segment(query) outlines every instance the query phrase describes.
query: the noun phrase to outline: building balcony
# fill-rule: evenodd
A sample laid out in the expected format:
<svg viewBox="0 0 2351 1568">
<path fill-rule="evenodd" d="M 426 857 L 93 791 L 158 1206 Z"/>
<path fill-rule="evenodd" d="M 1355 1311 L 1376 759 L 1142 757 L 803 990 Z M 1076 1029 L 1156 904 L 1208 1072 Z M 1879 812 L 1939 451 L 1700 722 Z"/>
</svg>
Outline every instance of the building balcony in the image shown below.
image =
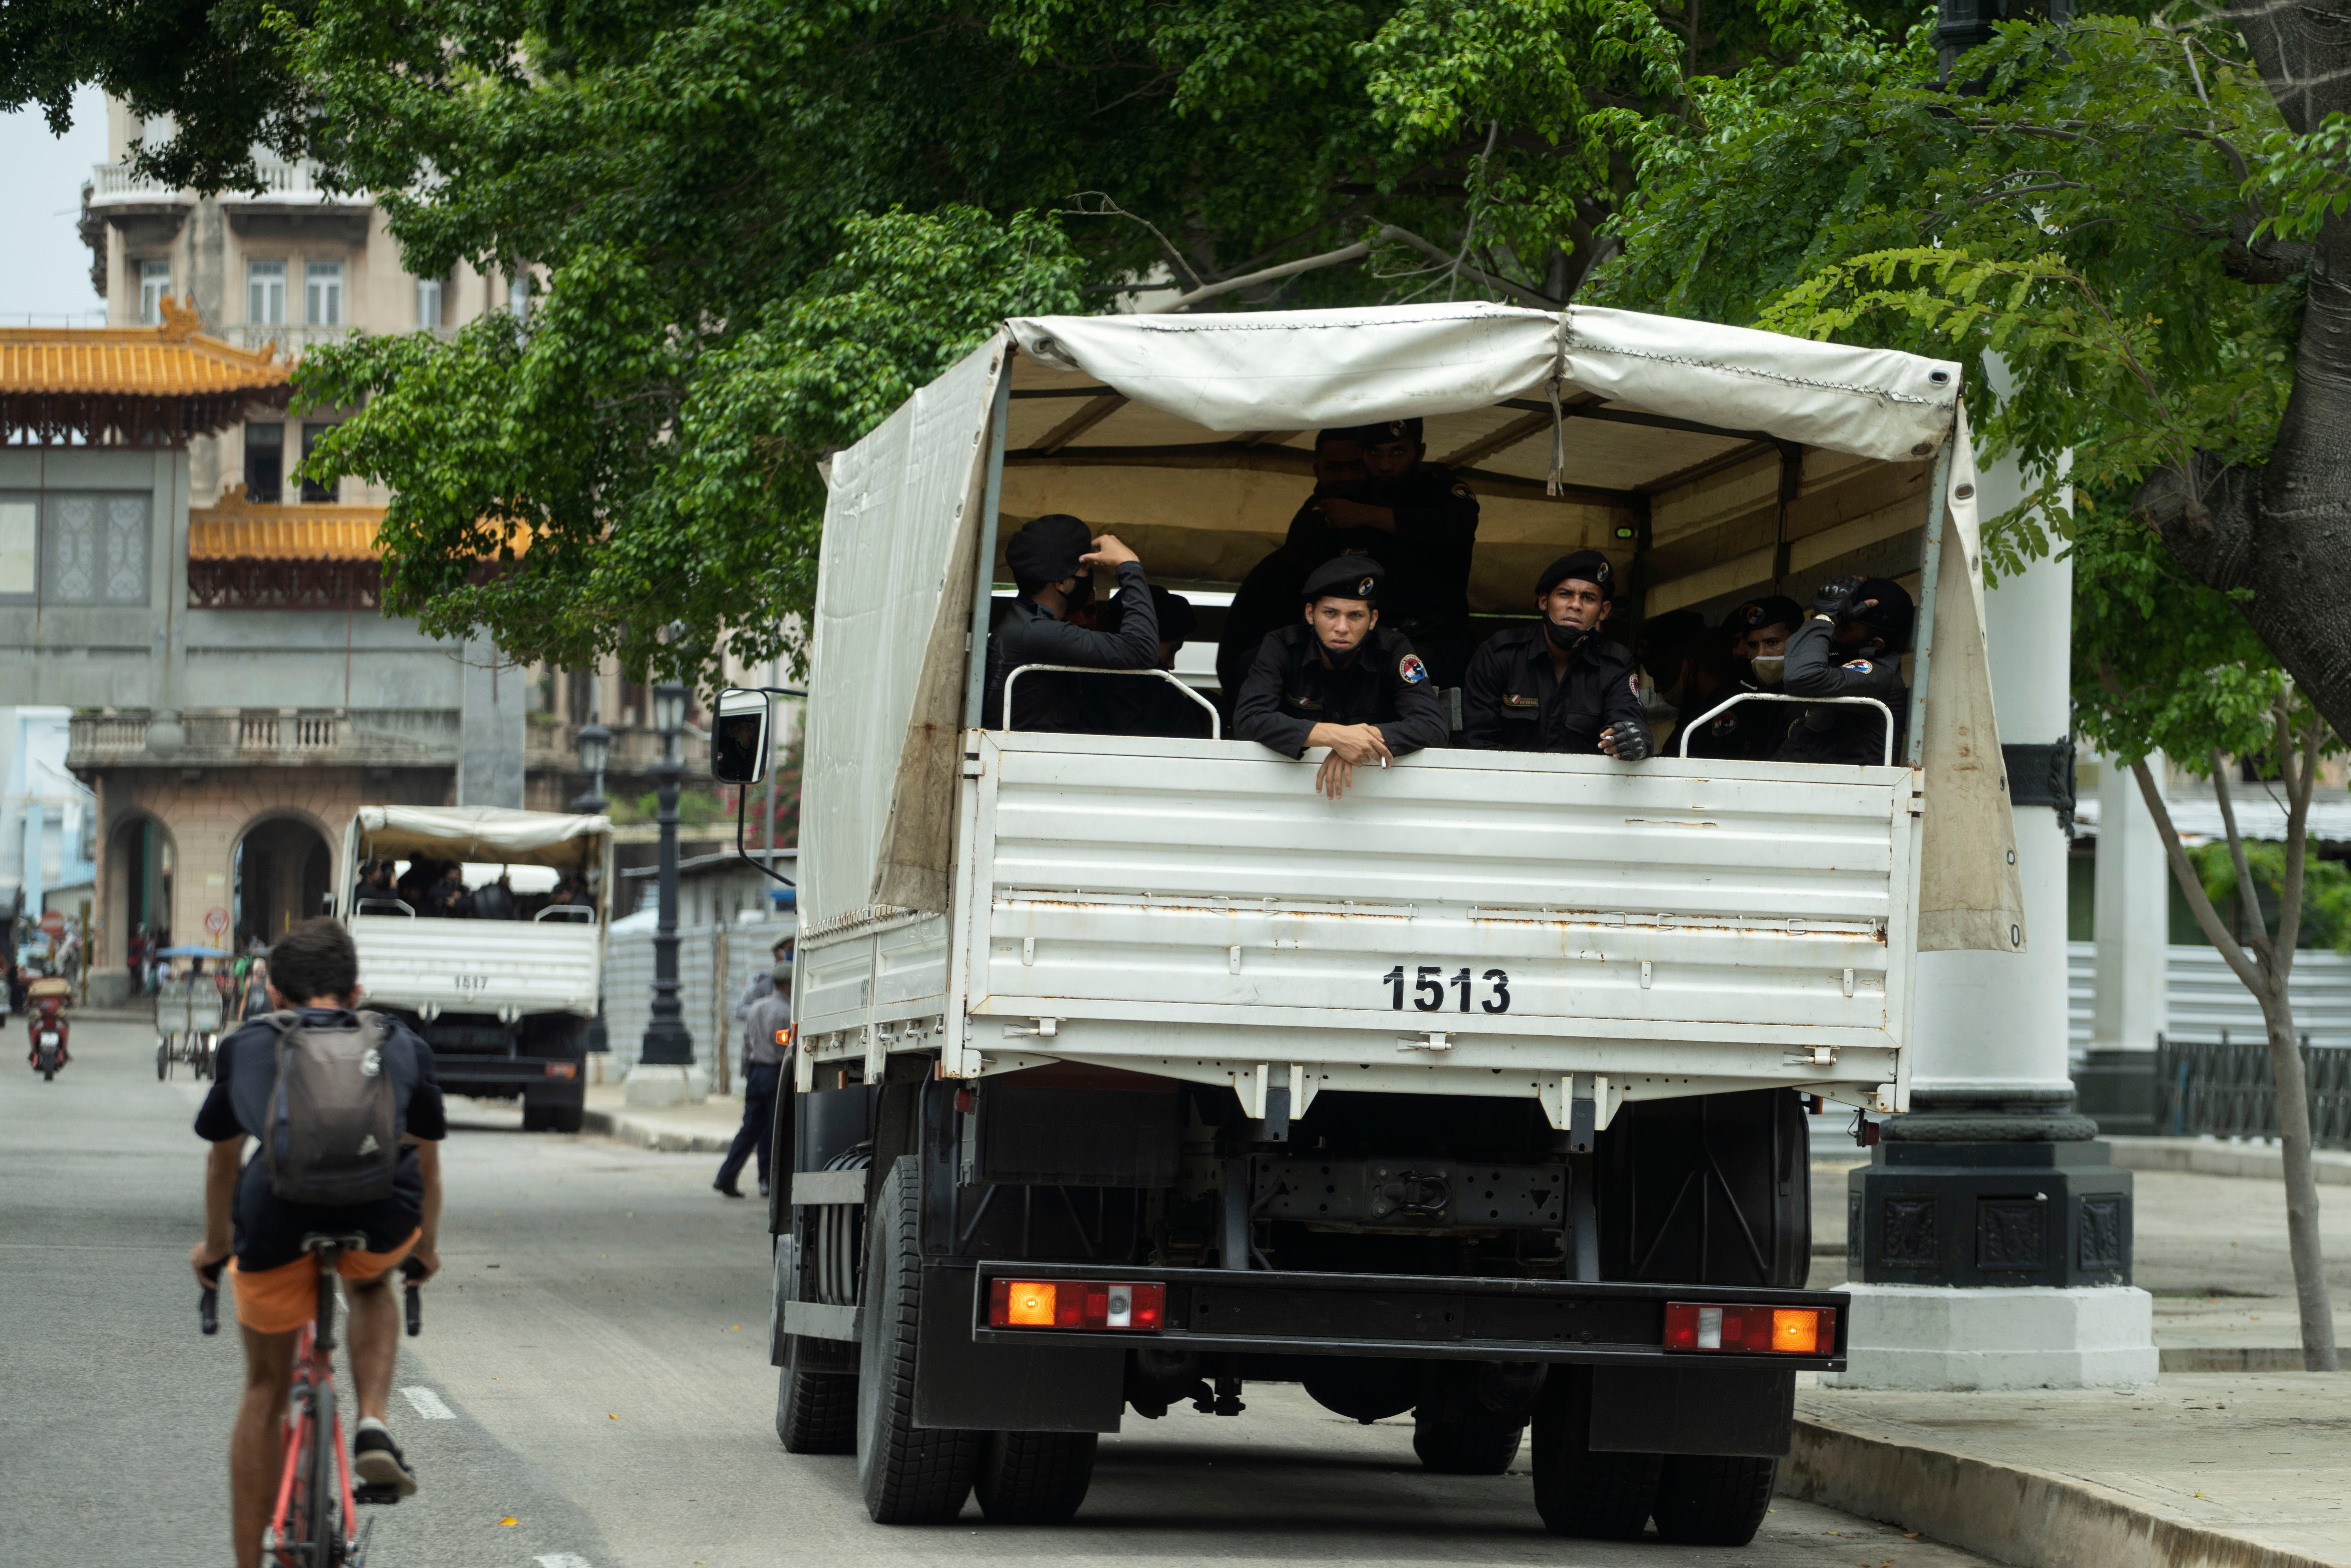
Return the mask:
<svg viewBox="0 0 2351 1568">
<path fill-rule="evenodd" d="M 76 772 L 120 767 L 439 767 L 455 765 L 460 749 L 461 718 L 456 709 L 236 708 L 185 709 L 181 715 L 182 745 L 159 753 L 150 745 L 154 715 L 147 709 L 100 709 L 73 715 L 67 767 Z"/>
<path fill-rule="evenodd" d="M 366 193 L 331 193 L 321 184 L 319 165 L 309 160 L 293 162 L 262 155 L 255 160 L 259 189 L 225 190 L 217 195 L 222 206 L 290 205 L 368 207 L 372 200 Z M 125 163 L 100 163 L 93 167 L 90 198 L 92 209 L 167 204 L 192 206 L 198 197 L 191 189 L 169 187 Z"/>
</svg>

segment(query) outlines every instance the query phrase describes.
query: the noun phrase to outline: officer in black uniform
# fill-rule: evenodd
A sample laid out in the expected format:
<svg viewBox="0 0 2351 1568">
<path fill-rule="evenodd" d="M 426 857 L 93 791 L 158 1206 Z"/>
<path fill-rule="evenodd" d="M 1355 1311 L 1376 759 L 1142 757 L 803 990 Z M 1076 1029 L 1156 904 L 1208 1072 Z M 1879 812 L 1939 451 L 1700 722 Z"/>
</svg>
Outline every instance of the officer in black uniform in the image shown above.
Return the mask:
<svg viewBox="0 0 2351 1568">
<path fill-rule="evenodd" d="M 1267 634 L 1296 622 L 1301 593 L 1307 576 L 1322 563 L 1351 549 L 1369 550 L 1366 534 L 1336 530 L 1322 510 L 1323 499 L 1335 496 L 1364 497 L 1369 490 L 1362 451 L 1351 428 L 1318 432 L 1312 461 L 1315 489 L 1293 516 L 1283 544 L 1256 563 L 1238 588 L 1225 617 L 1216 661 L 1219 683 L 1228 713 Z"/>
<path fill-rule="evenodd" d="M 1461 685 L 1475 644 L 1468 617 L 1467 592 L 1480 507 L 1469 486 L 1444 465 L 1426 462 L 1421 418 L 1378 422 L 1352 431 L 1368 476 L 1369 493 L 1359 498 L 1342 489 L 1316 503 L 1333 528 L 1352 533 L 1345 547 L 1376 553 L 1390 570 L 1383 607 L 1391 628 L 1408 636 L 1440 689 Z"/>
<path fill-rule="evenodd" d="M 1208 739 L 1211 730 L 1209 711 L 1167 681 L 1155 676 L 1087 680 L 1093 690 L 1100 717 L 1089 727 L 1092 734 Z M 1155 584 L 1149 588 L 1159 633 L 1157 669 L 1173 673 L 1176 654 L 1196 630 L 1196 612 L 1188 599 Z M 1123 605 L 1131 591 L 1123 589 L 1109 601 L 1108 609 L 1113 624 L 1122 623 Z"/>
<path fill-rule="evenodd" d="M 1431 678 L 1406 637 L 1377 624 L 1385 569 L 1370 558 L 1343 555 L 1313 571 L 1303 587 L 1303 620 L 1268 634 L 1235 700 L 1234 737 L 1257 741 L 1295 759 L 1311 746 L 1332 748 L 1318 771 L 1316 788 L 1335 800 L 1346 792 L 1355 765 L 1385 766 L 1390 759 L 1447 741 L 1447 727 Z"/>
<path fill-rule="evenodd" d="M 1821 587 L 1802 623 L 1787 642 L 1784 687 L 1790 695 L 1803 697 L 1871 697 L 1884 703 L 1894 716 L 1894 759 L 1902 759 L 1907 701 L 1899 656 L 1909 637 L 1915 612 L 1908 593 L 1888 580 L 1844 577 Z M 1885 759 L 1886 719 L 1875 706 L 1820 704 L 1802 706 L 1778 749 L 1775 761 L 1878 764 Z"/>
<path fill-rule="evenodd" d="M 1651 738 L 1637 695 L 1635 660 L 1628 651 L 1598 634 L 1610 612 L 1614 569 L 1599 551 L 1582 550 L 1556 559 L 1538 579 L 1535 597 L 1541 625 L 1498 632 L 1478 648 L 1464 684 L 1463 745 L 1485 749 L 1609 756 L 1631 762 L 1649 756 Z"/>
<path fill-rule="evenodd" d="M 990 727 L 1001 724 L 1003 685 L 1007 676 L 1025 664 L 1063 664 L 1111 670 L 1149 669 L 1158 659 L 1160 636 L 1153 597 L 1139 559 L 1112 535 L 1095 536 L 1086 523 L 1064 513 L 1031 519 L 1008 540 L 1005 555 L 1019 592 L 990 633 L 987 718 Z M 1093 727 L 1084 676 L 1069 674 L 1030 674 L 1013 685 L 1015 704 L 1008 728 L 1085 733 Z M 1122 589 L 1122 612 L 1116 632 L 1092 631 L 1070 623 L 1071 610 L 1091 598 L 1092 567 L 1104 564 L 1114 566 Z"/>
</svg>

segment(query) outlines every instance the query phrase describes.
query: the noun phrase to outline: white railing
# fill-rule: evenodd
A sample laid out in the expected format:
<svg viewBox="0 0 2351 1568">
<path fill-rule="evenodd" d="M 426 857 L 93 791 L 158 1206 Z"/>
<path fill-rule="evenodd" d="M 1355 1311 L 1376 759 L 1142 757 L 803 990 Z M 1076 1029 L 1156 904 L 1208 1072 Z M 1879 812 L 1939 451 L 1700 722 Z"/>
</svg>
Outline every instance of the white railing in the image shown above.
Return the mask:
<svg viewBox="0 0 2351 1568">
<path fill-rule="evenodd" d="M 310 348 L 348 341 L 360 329 L 349 324 L 328 326 L 277 324 L 248 324 L 225 328 L 224 336 L 237 347 L 257 351 L 274 344 L 280 354 L 290 360 L 299 358 Z"/>
<path fill-rule="evenodd" d="M 294 162 L 262 155 L 255 160 L 259 188 L 224 189 L 217 198 L 225 204 L 298 202 L 308 204 L 367 204 L 372 200 L 365 192 L 331 192 L 321 183 L 319 164 L 308 160 Z M 93 166 L 91 203 L 166 200 L 193 202 L 194 193 L 185 188 L 171 188 L 124 163 L 103 163 Z"/>
</svg>

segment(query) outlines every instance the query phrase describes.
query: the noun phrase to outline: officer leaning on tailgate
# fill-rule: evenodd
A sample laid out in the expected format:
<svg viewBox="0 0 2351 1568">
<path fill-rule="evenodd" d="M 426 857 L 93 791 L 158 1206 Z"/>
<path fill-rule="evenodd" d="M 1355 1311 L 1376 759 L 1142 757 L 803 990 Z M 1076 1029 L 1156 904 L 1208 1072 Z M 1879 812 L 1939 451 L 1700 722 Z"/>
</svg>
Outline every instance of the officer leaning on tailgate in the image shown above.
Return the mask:
<svg viewBox="0 0 2351 1568">
<path fill-rule="evenodd" d="M 1785 648 L 1784 690 L 1797 697 L 1869 697 L 1883 702 L 1894 716 L 1894 759 L 1902 759 L 1907 700 L 1899 657 L 1909 638 L 1915 612 L 1908 593 L 1888 580 L 1844 577 L 1823 585 Z M 1875 707 L 1858 704 L 1807 705 L 1791 725 L 1773 760 L 1792 762 L 1879 764 L 1885 758 L 1886 717 Z"/>
<path fill-rule="evenodd" d="M 1415 750 L 1447 744 L 1447 724 L 1428 673 L 1403 634 L 1378 627 L 1378 599 L 1385 569 L 1371 558 L 1350 555 L 1330 560 L 1309 575 L 1303 588 L 1303 620 L 1267 634 L 1236 699 L 1233 735 L 1297 758 L 1311 746 L 1331 747 L 1317 774 L 1316 788 L 1335 801 L 1345 793 L 1356 765 L 1380 766 Z"/>
<path fill-rule="evenodd" d="M 1636 671 L 1633 654 L 1598 633 L 1610 611 L 1614 570 L 1601 552 L 1584 549 L 1556 559 L 1538 579 L 1535 597 L 1541 625 L 1499 632 L 1486 641 L 1471 660 L 1463 692 L 1463 745 L 1484 749 L 1583 755 L 1604 754 L 1626 761 L 1641 760 L 1651 752 L 1650 737 L 1636 690 Z"/>
</svg>

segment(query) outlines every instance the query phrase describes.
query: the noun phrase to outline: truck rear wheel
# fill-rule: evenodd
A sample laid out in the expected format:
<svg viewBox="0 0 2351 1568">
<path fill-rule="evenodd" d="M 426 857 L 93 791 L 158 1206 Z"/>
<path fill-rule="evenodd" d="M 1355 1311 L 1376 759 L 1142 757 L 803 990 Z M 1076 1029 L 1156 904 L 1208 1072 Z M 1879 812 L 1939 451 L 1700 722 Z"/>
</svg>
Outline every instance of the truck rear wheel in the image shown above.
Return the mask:
<svg viewBox="0 0 2351 1568">
<path fill-rule="evenodd" d="M 872 1211 L 865 1250 L 862 1333 L 857 1402 L 856 1441 L 861 1488 L 871 1517 L 878 1523 L 903 1524 L 946 1522 L 956 1517 L 972 1489 L 984 1435 L 966 1430 L 916 1428 L 913 1419 L 920 1301 L 920 1184 L 918 1158 L 910 1155 L 894 1159 Z"/>
<path fill-rule="evenodd" d="M 582 1130 L 584 1124 L 584 1103 L 535 1103 L 526 1099 L 522 1108 L 523 1131 L 575 1134 Z"/>
<path fill-rule="evenodd" d="M 808 1370 L 804 1338 L 793 1334 L 786 1338 L 785 1362 L 779 1372 L 776 1427 L 785 1451 L 795 1454 L 847 1454 L 857 1448 L 857 1379 L 853 1375 Z"/>
<path fill-rule="evenodd" d="M 1666 1457 L 1653 1510 L 1660 1535 L 1665 1541 L 1683 1544 L 1737 1547 L 1748 1544 L 1756 1534 L 1773 1494 L 1778 1460 L 1765 1457 L 1677 1455 Z"/>
<path fill-rule="evenodd" d="M 993 1524 L 1056 1524 L 1073 1518 L 1089 1489 L 1098 1444 L 1096 1433 L 998 1432 L 987 1435 L 973 1487 L 983 1512 Z"/>
<path fill-rule="evenodd" d="M 1505 1473 L 1520 1450 L 1524 1434 L 1524 1424 L 1484 1413 L 1448 1412 L 1416 1415 L 1413 1444 L 1424 1468 L 1437 1474 L 1497 1475 Z"/>
<path fill-rule="evenodd" d="M 1532 1469 L 1535 1502 L 1546 1527 L 1552 1534 L 1590 1539 L 1629 1541 L 1642 1536 L 1658 1490 L 1664 1456 L 1591 1450 L 1588 1445 L 1591 1372 L 1583 1368 L 1557 1368 L 1546 1384 L 1534 1413 Z"/>
</svg>

